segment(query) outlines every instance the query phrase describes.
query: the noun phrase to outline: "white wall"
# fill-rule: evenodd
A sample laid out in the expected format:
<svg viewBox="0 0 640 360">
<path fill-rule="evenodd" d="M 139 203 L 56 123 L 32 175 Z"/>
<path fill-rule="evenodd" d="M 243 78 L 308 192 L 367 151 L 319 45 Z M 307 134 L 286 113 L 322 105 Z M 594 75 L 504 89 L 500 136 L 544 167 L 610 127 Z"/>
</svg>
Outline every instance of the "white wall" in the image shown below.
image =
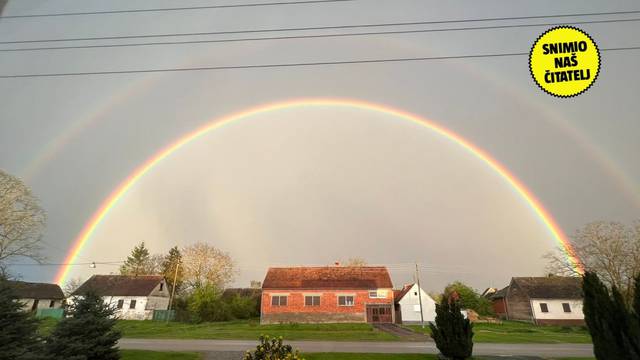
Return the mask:
<svg viewBox="0 0 640 360">
<path fill-rule="evenodd" d="M 169 301 L 169 298 L 153 296 L 149 297 L 141 296 L 104 296 L 103 299 L 104 303 L 107 304 L 116 309 L 115 316 L 120 319 L 133 320 L 148 320 L 153 318 L 153 310 L 167 310 Z M 117 308 L 119 300 L 123 300 L 123 305 L 121 309 Z M 130 308 L 132 299 L 136 301 L 134 309 Z M 69 298 L 69 302 L 74 302 L 76 297 Z"/>
<path fill-rule="evenodd" d="M 61 308 L 62 306 L 62 300 L 44 299 L 39 299 L 38 305 L 37 307 L 38 309 L 57 308 Z M 18 299 L 20 300 L 18 301 L 25 305 L 23 305 L 23 310 L 26 311 L 31 311 L 31 310 L 33 306 L 34 299 Z M 50 308 L 50 302 L 54 300 L 54 306 Z"/>
<path fill-rule="evenodd" d="M 584 316 L 582 308 L 582 300 L 570 299 L 572 300 L 564 299 L 532 299 L 531 304 L 534 316 L 535 319 L 546 320 L 552 319 L 553 320 L 580 320 L 584 319 Z M 571 312 L 564 312 L 562 303 L 570 303 Z M 546 303 L 549 312 L 543 313 L 540 306 L 541 303 Z"/>
<path fill-rule="evenodd" d="M 399 301 L 401 313 L 403 323 L 416 323 L 421 321 L 418 291 L 421 291 L 423 317 L 425 322 L 431 322 L 435 321 L 435 301 L 423 290 L 418 288 L 417 284 L 414 284 L 410 291 L 406 293 L 404 297 Z"/>
</svg>

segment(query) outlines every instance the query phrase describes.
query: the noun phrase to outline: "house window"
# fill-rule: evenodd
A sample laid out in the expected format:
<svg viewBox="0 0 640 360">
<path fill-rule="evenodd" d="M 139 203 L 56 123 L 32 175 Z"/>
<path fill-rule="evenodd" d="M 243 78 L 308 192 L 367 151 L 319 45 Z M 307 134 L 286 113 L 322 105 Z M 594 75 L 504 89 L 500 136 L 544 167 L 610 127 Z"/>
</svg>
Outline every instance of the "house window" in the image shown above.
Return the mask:
<svg viewBox="0 0 640 360">
<path fill-rule="evenodd" d="M 49 306 L 49 308 L 53 308 L 55 305 L 55 300 L 51 300 Z"/>
<path fill-rule="evenodd" d="M 386 291 L 382 290 L 372 290 L 374 291 L 369 291 L 369 298 L 386 298 Z"/>
<path fill-rule="evenodd" d="M 305 306 L 319 306 L 320 304 L 320 296 L 318 295 L 313 295 L 311 296 L 305 296 Z"/>
<path fill-rule="evenodd" d="M 343 296 L 338 296 L 338 305 L 341 306 L 353 306 L 354 304 L 354 296 L 350 295 L 341 295 Z"/>
<path fill-rule="evenodd" d="M 562 303 L 562 306 L 565 313 L 569 313 L 571 312 L 571 308 L 569 303 Z"/>
<path fill-rule="evenodd" d="M 118 300 L 117 305 L 117 309 L 122 309 L 124 304 L 124 300 L 123 299 L 119 299 L 121 300 Z"/>
<path fill-rule="evenodd" d="M 129 308 L 131 309 L 135 309 L 136 305 L 136 300 L 131 300 Z"/>
<path fill-rule="evenodd" d="M 163 291 L 163 287 L 164 283 L 160 283 L 160 287 L 159 291 Z"/>
<path fill-rule="evenodd" d="M 272 296 L 272 303 L 271 301 L 272 306 L 286 306 L 287 304 L 287 296 L 283 296 L 281 295 L 279 296 Z"/>
<path fill-rule="evenodd" d="M 542 313 L 548 313 L 549 311 L 548 309 L 548 305 L 545 303 L 540 303 L 540 308 Z"/>
</svg>

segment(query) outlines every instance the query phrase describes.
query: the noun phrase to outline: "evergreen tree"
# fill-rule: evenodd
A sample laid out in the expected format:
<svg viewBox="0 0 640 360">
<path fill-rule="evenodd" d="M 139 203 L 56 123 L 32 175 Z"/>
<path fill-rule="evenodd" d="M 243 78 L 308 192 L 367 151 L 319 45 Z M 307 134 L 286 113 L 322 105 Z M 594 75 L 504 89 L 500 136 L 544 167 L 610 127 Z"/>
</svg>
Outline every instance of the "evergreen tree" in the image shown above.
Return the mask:
<svg viewBox="0 0 640 360">
<path fill-rule="evenodd" d="M 167 283 L 169 287 L 168 289 L 171 291 L 173 290 L 174 283 L 174 278 L 176 278 L 176 287 L 175 292 L 178 293 L 182 287 L 183 281 L 183 270 L 181 267 L 177 267 L 179 263 L 182 266 L 182 255 L 180 251 L 177 246 L 170 249 L 168 254 L 166 255 L 162 265 L 162 272 Z M 176 266 L 178 271 L 176 276 Z"/>
<path fill-rule="evenodd" d="M 67 316 L 59 322 L 47 340 L 46 349 L 51 358 L 55 360 L 71 359 L 76 360 L 115 360 L 120 359 L 119 350 L 116 345 L 121 335 L 114 327 L 116 321 L 112 316 L 115 310 L 109 306 L 103 303 L 103 299 L 94 292 L 88 292 L 84 296 L 77 298 L 75 303 L 67 309 Z"/>
<path fill-rule="evenodd" d="M 436 305 L 436 314 L 435 325 L 430 322 L 431 333 L 437 347 L 444 356 L 456 360 L 461 360 L 471 358 L 473 347 L 473 336 L 472 325 L 469 319 L 465 319 L 461 311 L 459 301 L 452 301 L 447 296 L 443 296 L 441 303 Z"/>
<path fill-rule="evenodd" d="M 151 267 L 151 259 L 149 251 L 145 246 L 145 242 L 141 242 L 139 245 L 135 246 L 131 253 L 127 258 L 124 264 L 121 266 L 120 271 L 121 275 L 146 275 L 150 274 Z"/>
<path fill-rule="evenodd" d="M 5 280 L 0 279 L 0 358 L 7 359 L 25 360 L 38 359 L 42 358 L 42 342 L 37 333 L 38 322 L 31 313 L 26 312 L 22 310 L 23 304 L 16 299 L 10 283 Z"/>
<path fill-rule="evenodd" d="M 585 317 L 585 321 L 589 329 L 594 347 L 594 352 L 598 360 L 640 360 L 640 340 L 636 335 L 637 323 L 628 310 L 623 297 L 619 291 L 614 287 L 610 293 L 607 287 L 603 284 L 595 273 L 586 272 L 583 279 L 583 287 L 584 299 L 583 310 Z"/>
</svg>

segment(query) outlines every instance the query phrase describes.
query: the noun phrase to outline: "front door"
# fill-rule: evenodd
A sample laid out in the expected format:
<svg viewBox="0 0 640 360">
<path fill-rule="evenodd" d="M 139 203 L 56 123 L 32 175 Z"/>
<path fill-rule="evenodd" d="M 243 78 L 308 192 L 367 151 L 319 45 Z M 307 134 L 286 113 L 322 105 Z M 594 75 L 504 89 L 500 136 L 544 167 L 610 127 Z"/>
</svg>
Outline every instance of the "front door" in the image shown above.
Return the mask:
<svg viewBox="0 0 640 360">
<path fill-rule="evenodd" d="M 367 305 L 367 323 L 392 323 L 392 309 L 390 305 Z"/>
</svg>

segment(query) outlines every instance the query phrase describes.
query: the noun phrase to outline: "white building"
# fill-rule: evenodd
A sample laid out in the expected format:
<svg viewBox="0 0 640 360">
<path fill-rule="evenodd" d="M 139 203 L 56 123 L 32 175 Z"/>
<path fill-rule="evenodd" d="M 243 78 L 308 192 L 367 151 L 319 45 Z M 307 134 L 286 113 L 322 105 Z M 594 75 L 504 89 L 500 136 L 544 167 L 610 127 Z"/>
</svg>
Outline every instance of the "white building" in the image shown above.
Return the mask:
<svg viewBox="0 0 640 360">
<path fill-rule="evenodd" d="M 394 291 L 395 304 L 396 310 L 396 322 L 404 324 L 419 324 L 421 321 L 421 317 L 420 298 L 422 301 L 422 318 L 426 324 L 426 322 L 434 322 L 436 317 L 435 306 L 435 302 L 423 289 L 419 288 L 417 284 L 409 284 L 404 286 L 402 290 L 398 290 Z"/>
<path fill-rule="evenodd" d="M 57 309 L 62 307 L 64 299 L 64 295 L 60 287 L 56 284 L 15 281 L 8 281 L 16 297 L 23 305 L 23 311 L 36 311 L 39 309 Z"/>
<path fill-rule="evenodd" d="M 131 276 L 119 275 L 94 275 L 81 286 L 72 294 L 72 302 L 77 297 L 83 295 L 92 290 L 103 297 L 103 301 L 116 309 L 115 317 L 122 319 L 140 320 L 153 319 L 153 310 L 167 310 L 169 304 L 170 292 L 163 277 L 158 275 Z"/>
</svg>

